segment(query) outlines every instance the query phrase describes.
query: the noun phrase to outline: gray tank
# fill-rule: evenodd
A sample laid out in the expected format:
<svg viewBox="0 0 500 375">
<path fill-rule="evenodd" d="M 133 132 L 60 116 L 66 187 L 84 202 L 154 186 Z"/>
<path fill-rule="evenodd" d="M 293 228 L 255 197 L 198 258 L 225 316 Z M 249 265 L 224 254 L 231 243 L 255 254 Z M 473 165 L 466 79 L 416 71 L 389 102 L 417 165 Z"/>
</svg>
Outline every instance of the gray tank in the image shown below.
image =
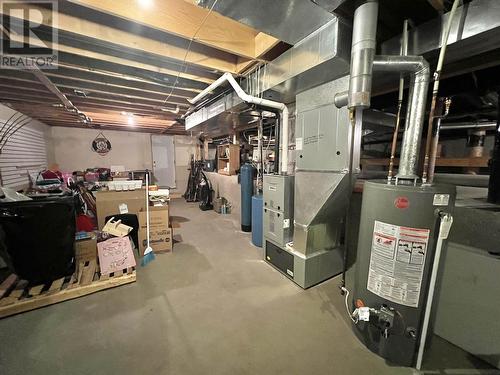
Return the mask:
<svg viewBox="0 0 500 375">
<path fill-rule="evenodd" d="M 418 186 L 388 185 L 386 181 L 369 181 L 364 186 L 359 235 L 353 301 L 355 307 L 365 306 L 371 308 L 369 321 L 359 321 L 354 327 L 356 333 L 368 348 L 393 363 L 404 366 L 414 366 L 421 333 L 429 282 L 436 245 L 439 226 L 438 211 L 451 213 L 455 200 L 456 190 L 454 186 L 448 185 Z"/>
</svg>

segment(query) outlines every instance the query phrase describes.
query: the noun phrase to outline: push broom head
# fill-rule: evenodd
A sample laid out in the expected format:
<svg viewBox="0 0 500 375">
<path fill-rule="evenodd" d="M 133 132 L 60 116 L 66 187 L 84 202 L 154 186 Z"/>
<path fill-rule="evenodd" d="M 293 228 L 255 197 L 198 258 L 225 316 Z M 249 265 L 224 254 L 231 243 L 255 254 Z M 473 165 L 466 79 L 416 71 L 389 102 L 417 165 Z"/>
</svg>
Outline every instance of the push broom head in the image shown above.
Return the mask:
<svg viewBox="0 0 500 375">
<path fill-rule="evenodd" d="M 149 245 L 145 250 L 141 262 L 141 266 L 145 266 L 152 261 L 155 260 L 155 256 L 153 250 Z"/>
</svg>

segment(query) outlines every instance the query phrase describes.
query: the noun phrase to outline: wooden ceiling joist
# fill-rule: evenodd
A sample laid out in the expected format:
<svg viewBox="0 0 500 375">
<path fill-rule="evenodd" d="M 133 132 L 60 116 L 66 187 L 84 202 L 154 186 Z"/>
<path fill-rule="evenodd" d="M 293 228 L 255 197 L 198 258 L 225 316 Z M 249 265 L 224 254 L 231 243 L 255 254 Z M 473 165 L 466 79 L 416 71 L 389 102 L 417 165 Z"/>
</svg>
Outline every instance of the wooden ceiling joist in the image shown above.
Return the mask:
<svg viewBox="0 0 500 375">
<path fill-rule="evenodd" d="M 82 66 L 86 66 L 85 62 L 93 59 L 95 63 L 100 61 L 104 62 L 108 69 L 100 69 L 105 70 L 114 71 L 108 67 L 118 65 L 163 74 L 162 82 L 166 84 L 174 84 L 175 81 L 186 81 L 180 83 L 178 82 L 176 86 L 182 87 L 186 86 L 190 88 L 202 89 L 215 80 L 212 78 L 206 78 L 162 67 L 161 64 L 156 65 L 135 61 L 125 58 L 113 56 L 108 54 L 95 52 L 71 46 L 49 42 L 45 42 L 46 46 L 54 50 L 58 51 L 58 57 L 61 62 L 73 65 Z M 18 42 L 22 42 L 26 39 L 21 36 L 11 34 L 11 40 Z M 43 46 L 40 41 L 33 38 L 29 38 L 29 43 L 33 46 Z"/>
<path fill-rule="evenodd" d="M 236 59 L 235 55 L 196 43 L 191 45 L 190 52 L 186 57 L 186 50 L 189 45 L 189 41 L 174 36 L 170 38 L 164 33 L 155 33 L 136 27 L 132 30 L 124 30 L 104 24 L 90 21 L 80 17 L 69 14 L 59 13 L 57 20 L 57 29 L 60 37 L 66 34 L 76 41 L 80 39 L 89 41 L 107 48 L 119 47 L 132 50 L 139 54 L 149 54 L 160 57 L 168 57 L 178 61 L 216 71 L 236 73 Z M 37 8 L 30 4 L 30 9 Z M 46 20 L 45 25 L 51 26 Z M 60 7 L 62 11 L 66 7 Z"/>
<path fill-rule="evenodd" d="M 186 90 L 176 89 L 173 90 L 160 85 L 154 85 L 137 81 L 130 81 L 123 79 L 110 76 L 101 76 L 93 74 L 67 74 L 61 69 L 46 71 L 45 73 L 56 86 L 65 87 L 73 87 L 72 83 L 79 86 L 92 87 L 96 85 L 101 88 L 105 86 L 113 88 L 139 90 L 146 96 L 150 93 L 166 96 L 172 91 L 172 98 L 189 98 L 193 96 L 192 92 Z M 18 86 L 25 89 L 30 89 L 34 90 L 43 88 L 39 81 L 36 81 L 32 73 L 14 71 L 11 73 L 4 72 L 0 70 L 0 85 L 5 85 Z"/>
<path fill-rule="evenodd" d="M 143 6 L 137 0 L 72 0 L 71 2 L 105 13 L 176 35 L 189 40 L 196 34 L 195 42 L 223 51 L 247 58 L 257 58 L 255 39 L 259 32 L 247 26 L 228 18 L 183 0 L 167 0 L 151 2 L 149 7 Z"/>
<path fill-rule="evenodd" d="M 188 99 L 204 89 L 224 72 L 236 74 L 250 69 L 257 63 L 277 52 L 278 39 L 218 14 L 197 6 L 193 0 L 153 0 L 150 8 L 144 7 L 145 3 L 135 0 L 72 0 L 59 2 L 58 22 L 52 26 L 52 14 L 46 10 L 36 38 L 25 38 L 8 31 L 3 37 L 45 47 L 50 47 L 58 53 L 58 69 L 44 71 L 44 77 L 79 109 L 93 119 L 90 128 L 181 134 L 185 132 L 184 127 L 178 120 L 189 106 Z M 0 70 L 0 101 L 27 115 L 51 125 L 89 128 L 76 114 L 61 107 L 61 101 L 30 72 Z M 51 26 L 57 28 L 58 42 L 50 42 Z"/>
<path fill-rule="evenodd" d="M 106 105 L 107 104 L 96 103 L 80 102 L 76 100 L 71 100 L 81 111 L 114 111 L 125 112 L 137 115 L 162 117 L 167 120 L 175 120 L 180 117 L 181 113 L 177 114 L 156 109 L 147 109 L 128 106 Z M 18 108 L 22 108 L 26 110 L 35 108 L 36 109 L 47 109 L 48 107 L 47 102 L 40 99 L 29 98 L 18 99 L 14 97 L 8 98 L 0 97 L 0 100 L 15 104 Z"/>
</svg>

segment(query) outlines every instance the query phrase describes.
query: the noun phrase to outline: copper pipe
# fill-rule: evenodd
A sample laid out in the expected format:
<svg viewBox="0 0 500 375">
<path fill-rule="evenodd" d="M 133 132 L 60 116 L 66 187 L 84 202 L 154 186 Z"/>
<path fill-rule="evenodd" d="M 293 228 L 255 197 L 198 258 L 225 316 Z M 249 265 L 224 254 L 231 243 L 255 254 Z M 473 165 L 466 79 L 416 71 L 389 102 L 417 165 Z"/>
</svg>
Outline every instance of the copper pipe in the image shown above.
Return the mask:
<svg viewBox="0 0 500 375">
<path fill-rule="evenodd" d="M 451 103 L 451 98 L 439 98 L 437 105 L 437 111 L 439 115 L 435 117 L 436 123 L 435 133 L 432 138 L 430 154 L 428 170 L 427 182 L 431 185 L 433 182 L 435 171 L 435 167 L 438 149 L 440 132 L 441 128 L 441 120 L 448 115 Z"/>
<path fill-rule="evenodd" d="M 392 140 L 390 160 L 389 163 L 387 179 L 387 183 L 390 184 L 393 176 L 394 162 L 396 151 L 397 145 L 397 141 L 399 130 L 401 114 L 402 106 L 402 101 L 398 99 L 398 107 L 397 111 L 396 122 Z"/>
<path fill-rule="evenodd" d="M 433 124 L 435 115 L 437 96 L 439 87 L 441 71 L 443 64 L 452 23 L 456 10 L 458 6 L 459 0 L 454 0 L 448 19 L 443 40 L 442 41 L 441 47 L 434 77 L 433 93 L 430 112 L 429 113 L 428 128 L 425 151 L 422 179 L 423 184 L 427 184 L 429 163 L 429 154 L 433 129 Z"/>
<path fill-rule="evenodd" d="M 428 176 L 429 162 L 429 153 L 430 149 L 433 130 L 434 114 L 436 106 L 437 96 L 437 91 L 434 91 L 433 93 L 430 111 L 429 114 L 426 142 L 425 148 L 423 169 L 422 180 L 423 183 L 427 183 Z"/>
<path fill-rule="evenodd" d="M 428 184 L 432 184 L 434 178 L 435 170 L 435 165 L 437 156 L 439 141 L 440 130 L 441 124 L 441 120 L 442 119 L 438 118 L 436 124 L 435 134 L 433 138 L 432 139 L 430 155 L 429 167 L 428 168 Z"/>
</svg>

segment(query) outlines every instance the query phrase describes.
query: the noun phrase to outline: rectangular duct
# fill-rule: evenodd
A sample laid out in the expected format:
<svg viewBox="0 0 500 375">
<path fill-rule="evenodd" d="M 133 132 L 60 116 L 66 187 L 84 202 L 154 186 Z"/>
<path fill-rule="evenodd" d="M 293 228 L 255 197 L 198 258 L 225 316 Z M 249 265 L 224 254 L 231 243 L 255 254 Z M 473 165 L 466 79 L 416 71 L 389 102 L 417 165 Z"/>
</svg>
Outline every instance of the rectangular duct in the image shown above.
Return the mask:
<svg viewBox="0 0 500 375">
<path fill-rule="evenodd" d="M 292 48 L 250 75 L 247 80 L 250 86 L 252 96 L 271 90 L 280 95 L 273 100 L 288 102 L 294 102 L 296 94 L 325 82 L 330 81 L 349 73 L 351 29 L 344 21 L 334 17 L 334 19 L 299 42 Z"/>
<path fill-rule="evenodd" d="M 497 36 L 500 31 L 500 2 L 496 0 L 475 0 L 457 8 L 452 24 L 448 41 L 448 48 L 446 56 L 447 63 L 459 60 L 495 49 L 500 47 L 500 40 Z M 408 39 L 408 55 L 424 55 L 440 48 L 449 13 L 438 17 L 409 30 Z M 381 44 L 381 54 L 388 55 L 399 55 L 401 35 L 399 35 Z"/>
<path fill-rule="evenodd" d="M 219 0 L 214 4 L 214 0 L 197 0 L 198 5 L 209 9 L 213 7 L 214 11 L 225 16 L 247 25 L 255 29 L 273 36 L 284 42 L 294 45 L 304 38 L 335 17 L 335 16 L 311 1 L 307 0 Z"/>
<path fill-rule="evenodd" d="M 241 84 L 242 88 L 250 95 L 263 97 L 271 100 L 289 103 L 295 101 L 295 94 L 345 75 L 349 72 L 351 30 L 348 25 L 338 19 L 334 19 L 302 40 L 289 50 L 249 76 Z M 216 101 L 198 110 L 186 117 L 185 122 L 186 130 L 202 131 L 213 135 L 230 133 L 245 126 L 256 119 L 247 105 L 234 93 L 231 92 Z"/>
</svg>

